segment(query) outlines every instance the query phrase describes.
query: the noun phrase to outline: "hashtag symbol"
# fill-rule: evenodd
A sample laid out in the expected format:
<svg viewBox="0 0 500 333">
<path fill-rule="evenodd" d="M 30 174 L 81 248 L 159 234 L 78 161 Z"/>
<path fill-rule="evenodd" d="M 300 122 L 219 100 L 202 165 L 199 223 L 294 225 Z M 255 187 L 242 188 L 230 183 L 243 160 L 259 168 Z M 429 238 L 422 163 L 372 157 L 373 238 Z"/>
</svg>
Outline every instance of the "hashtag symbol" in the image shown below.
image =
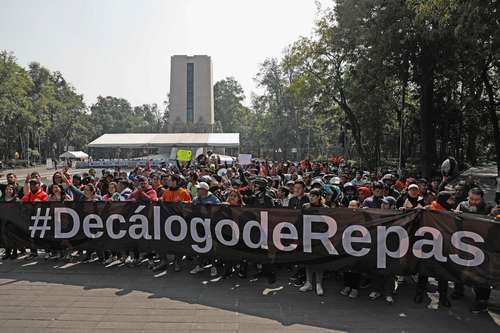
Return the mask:
<svg viewBox="0 0 500 333">
<path fill-rule="evenodd" d="M 31 216 L 31 220 L 34 220 L 33 225 L 29 225 L 29 229 L 31 232 L 31 238 L 35 238 L 36 232 L 40 230 L 40 234 L 39 238 L 44 238 L 46 230 L 51 230 L 51 227 L 47 225 L 48 223 L 52 218 L 49 214 L 50 212 L 50 208 L 46 208 L 45 211 L 45 215 L 41 215 L 42 209 L 43 208 L 37 208 L 37 215 L 35 216 Z"/>
</svg>

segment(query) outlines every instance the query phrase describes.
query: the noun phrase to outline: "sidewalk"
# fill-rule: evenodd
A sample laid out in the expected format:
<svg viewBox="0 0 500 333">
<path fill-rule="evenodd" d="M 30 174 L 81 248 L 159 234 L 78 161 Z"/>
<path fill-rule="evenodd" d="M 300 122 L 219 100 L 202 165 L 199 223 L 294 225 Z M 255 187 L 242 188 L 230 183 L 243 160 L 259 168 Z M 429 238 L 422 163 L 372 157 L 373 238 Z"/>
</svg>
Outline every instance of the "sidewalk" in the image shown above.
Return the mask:
<svg viewBox="0 0 500 333">
<path fill-rule="evenodd" d="M 325 281 L 325 297 L 319 297 L 311 293 L 302 293 L 288 283 L 286 272 L 280 271 L 278 282 L 272 286 L 275 290 L 265 290 L 271 287 L 264 281 L 251 282 L 234 277 L 211 283 L 208 271 L 196 276 L 189 275 L 186 269 L 181 273 L 168 272 L 162 276 L 157 277 L 144 266 L 134 268 L 122 267 L 105 267 L 97 263 L 71 264 L 61 262 L 38 260 L 10 260 L 0 263 L 0 332 L 176 332 L 251 332 L 268 333 L 291 332 L 425 332 L 499 332 L 500 318 L 499 312 L 472 316 L 468 311 L 472 296 L 467 290 L 467 299 L 453 302 L 453 308 L 432 310 L 412 302 L 414 286 L 404 286 L 396 297 L 396 303 L 391 306 L 380 300 L 370 302 L 367 298 L 368 290 L 362 290 L 359 298 L 353 300 L 339 295 L 341 285 L 334 281 Z M 494 290 L 492 302 L 498 311 L 500 303 L 500 293 Z"/>
</svg>

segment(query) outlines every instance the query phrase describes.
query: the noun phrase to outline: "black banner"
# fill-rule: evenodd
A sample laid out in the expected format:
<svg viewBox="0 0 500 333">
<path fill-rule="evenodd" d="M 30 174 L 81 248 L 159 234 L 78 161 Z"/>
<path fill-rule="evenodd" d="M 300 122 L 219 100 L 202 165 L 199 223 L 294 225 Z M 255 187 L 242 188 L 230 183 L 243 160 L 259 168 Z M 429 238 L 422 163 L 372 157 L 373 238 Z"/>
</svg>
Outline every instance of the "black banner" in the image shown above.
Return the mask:
<svg viewBox="0 0 500 333">
<path fill-rule="evenodd" d="M 61 203 L 52 202 L 30 204 L 0 203 L 0 235 L 4 247 L 56 249 L 125 250 L 204 256 L 232 261 L 245 259 L 257 263 L 292 263 L 321 266 L 329 270 L 351 270 L 363 272 L 383 272 L 403 275 L 417 272 L 438 278 L 478 285 L 500 287 L 500 223 L 482 216 L 429 211 L 424 209 L 403 211 L 368 209 L 326 208 L 314 208 L 302 210 L 253 208 L 162 203 L 150 205 L 128 202 L 73 202 Z"/>
</svg>

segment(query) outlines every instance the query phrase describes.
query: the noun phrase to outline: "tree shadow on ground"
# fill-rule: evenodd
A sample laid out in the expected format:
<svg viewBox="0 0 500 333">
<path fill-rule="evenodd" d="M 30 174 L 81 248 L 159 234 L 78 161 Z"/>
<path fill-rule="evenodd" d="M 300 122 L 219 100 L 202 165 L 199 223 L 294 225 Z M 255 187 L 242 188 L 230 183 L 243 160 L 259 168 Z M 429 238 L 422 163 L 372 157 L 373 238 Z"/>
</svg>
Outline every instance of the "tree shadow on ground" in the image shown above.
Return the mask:
<svg viewBox="0 0 500 333">
<path fill-rule="evenodd" d="M 134 301 L 133 305 L 139 315 L 142 308 L 155 308 L 163 299 L 176 300 L 182 309 L 184 303 L 234 312 L 238 314 L 240 319 L 246 316 L 250 328 L 254 316 L 281 323 L 284 327 L 312 327 L 352 332 L 361 332 L 371 330 L 390 332 L 434 330 L 440 332 L 464 332 L 474 330 L 484 332 L 498 332 L 499 327 L 489 314 L 473 315 L 467 310 L 472 301 L 472 295 L 468 290 L 466 300 L 454 301 L 452 307 L 435 310 L 428 309 L 425 304 L 416 304 L 412 302 L 414 290 L 414 285 L 409 284 L 401 287 L 395 297 L 396 303 L 390 306 L 380 299 L 375 301 L 368 300 L 369 289 L 362 290 L 358 299 L 350 299 L 339 295 L 342 284 L 332 278 L 324 282 L 325 296 L 319 297 L 312 292 L 303 293 L 289 283 L 287 270 L 278 271 L 278 281 L 272 285 L 263 280 L 251 281 L 232 276 L 216 282 L 210 280 L 208 270 L 195 276 L 189 274 L 186 266 L 182 272 L 176 273 L 171 270 L 158 277 L 143 265 L 135 268 L 114 266 L 106 267 L 97 263 L 66 264 L 62 262 L 46 262 L 40 259 L 36 262 L 26 260 L 4 261 L 0 266 L 0 278 L 4 280 L 0 287 L 19 283 L 81 286 L 83 290 L 82 297 L 89 291 L 94 290 L 113 291 L 110 296 L 117 298 L 116 302 L 131 297 Z M 492 303 L 499 303 L 500 293 L 494 290 Z M 258 323 L 254 329 L 259 330 Z M 499 304 L 494 304 L 497 310 Z"/>
</svg>

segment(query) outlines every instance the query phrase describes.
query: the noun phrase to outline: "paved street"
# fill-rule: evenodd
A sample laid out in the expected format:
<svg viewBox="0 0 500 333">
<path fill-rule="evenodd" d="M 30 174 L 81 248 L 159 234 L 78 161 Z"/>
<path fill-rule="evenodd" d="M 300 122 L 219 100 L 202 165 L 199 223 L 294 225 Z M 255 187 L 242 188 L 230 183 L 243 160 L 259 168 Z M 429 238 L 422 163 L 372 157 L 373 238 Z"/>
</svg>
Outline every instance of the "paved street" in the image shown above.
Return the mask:
<svg viewBox="0 0 500 333">
<path fill-rule="evenodd" d="M 451 309 L 428 310 L 425 305 L 416 305 L 411 301 L 413 286 L 403 287 L 392 306 L 376 301 L 367 300 L 367 290 L 362 290 L 359 299 L 352 300 L 339 295 L 340 283 L 330 280 L 325 283 L 326 296 L 318 297 L 311 293 L 304 294 L 288 284 L 285 271 L 281 272 L 277 283 L 270 290 L 264 281 L 251 282 L 234 277 L 216 282 L 210 282 L 207 271 L 197 276 L 190 276 L 186 270 L 180 273 L 169 272 L 165 275 L 157 277 L 144 266 L 133 268 L 113 266 L 105 267 L 97 263 L 73 264 L 24 259 L 0 263 L 0 332 L 176 332 L 270 332 L 422 332 L 431 329 L 436 332 L 499 332 L 500 315 L 494 313 L 473 315 L 466 310 L 472 298 L 469 291 L 466 300 L 454 302 Z M 500 310 L 500 293 L 495 291 L 493 297 L 494 309 Z"/>
</svg>

